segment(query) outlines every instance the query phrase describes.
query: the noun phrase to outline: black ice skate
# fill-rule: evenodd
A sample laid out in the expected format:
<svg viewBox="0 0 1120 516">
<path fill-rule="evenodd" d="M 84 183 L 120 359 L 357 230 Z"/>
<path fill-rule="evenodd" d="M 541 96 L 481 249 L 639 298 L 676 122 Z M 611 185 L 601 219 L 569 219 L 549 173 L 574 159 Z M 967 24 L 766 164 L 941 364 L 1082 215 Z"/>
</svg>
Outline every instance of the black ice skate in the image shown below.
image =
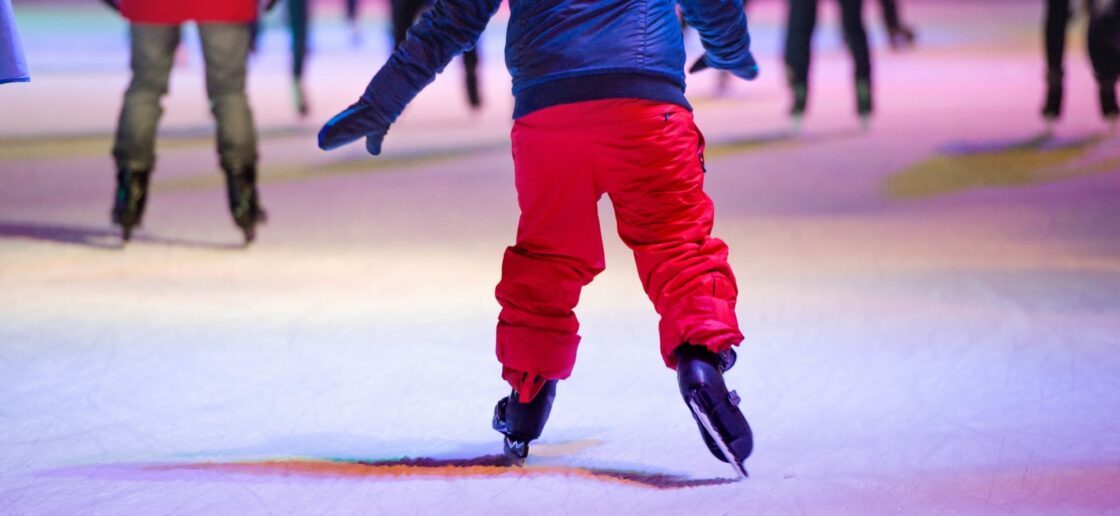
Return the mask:
<svg viewBox="0 0 1120 516">
<path fill-rule="evenodd" d="M 798 84 L 796 83 L 791 85 L 793 96 L 793 102 L 790 111 L 792 129 L 795 133 L 800 131 L 802 123 L 807 107 L 807 84 Z"/>
<path fill-rule="evenodd" d="M 744 463 L 753 450 L 753 436 L 747 421 L 738 407 L 739 399 L 734 391 L 729 392 L 724 382 L 722 373 L 734 365 L 736 354 L 730 349 L 718 355 L 700 346 L 682 345 L 675 352 L 680 392 L 693 414 L 706 444 L 713 455 L 719 460 L 730 463 L 738 476 L 745 479 L 748 475 Z"/>
<path fill-rule="evenodd" d="M 122 239 L 126 242 L 130 240 L 133 229 L 141 224 L 146 203 L 147 193 L 150 176 L 150 171 L 133 171 L 125 169 L 119 169 L 117 177 L 117 186 L 114 199 L 114 203 L 111 215 L 113 223 L 120 226 L 122 231 Z"/>
<path fill-rule="evenodd" d="M 255 238 L 256 224 L 266 222 L 266 212 L 261 208 L 256 187 L 256 168 L 251 166 L 242 169 L 226 171 L 227 191 L 230 209 L 235 222 L 243 231 L 246 245 L 252 243 Z"/>
<path fill-rule="evenodd" d="M 870 80 L 866 79 L 858 79 L 856 82 L 857 112 L 864 130 L 870 129 L 870 121 L 873 110 L 872 90 Z"/>
<path fill-rule="evenodd" d="M 887 28 L 888 34 L 888 42 L 891 49 L 897 51 L 910 48 L 914 46 L 916 40 L 915 31 L 910 27 L 906 25 L 899 25 L 897 26 L 891 26 Z"/>
<path fill-rule="evenodd" d="M 1115 125 L 1120 114 L 1120 106 L 1118 104 L 1115 81 L 1102 81 L 1099 85 L 1099 95 L 1100 107 L 1103 118 L 1108 122 L 1113 130 L 1115 130 Z"/>
<path fill-rule="evenodd" d="M 547 380 L 538 394 L 531 402 L 526 404 L 518 401 L 518 394 L 515 390 L 506 398 L 499 400 L 496 406 L 492 423 L 493 428 L 504 435 L 504 453 L 512 463 L 519 466 L 523 464 L 528 454 L 528 443 L 539 438 L 547 421 L 555 395 L 557 380 Z"/>
<path fill-rule="evenodd" d="M 477 111 L 481 109 L 482 105 L 482 101 L 478 77 L 476 72 L 469 68 L 466 74 L 466 89 L 469 105 L 472 110 Z"/>
<path fill-rule="evenodd" d="M 1047 79 L 1047 90 L 1042 113 L 1043 117 L 1048 123 L 1052 124 L 1061 116 L 1064 91 L 1063 82 L 1061 74 L 1049 73 Z"/>
</svg>

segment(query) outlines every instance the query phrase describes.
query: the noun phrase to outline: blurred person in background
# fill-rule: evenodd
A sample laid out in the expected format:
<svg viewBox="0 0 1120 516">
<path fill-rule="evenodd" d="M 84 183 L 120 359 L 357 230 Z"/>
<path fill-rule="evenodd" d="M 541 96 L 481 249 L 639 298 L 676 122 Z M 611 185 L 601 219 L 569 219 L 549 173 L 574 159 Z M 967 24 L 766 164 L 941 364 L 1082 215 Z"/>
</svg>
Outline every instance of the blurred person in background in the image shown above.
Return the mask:
<svg viewBox="0 0 1120 516">
<path fill-rule="evenodd" d="M 267 217 L 260 204 L 257 188 L 257 135 L 246 93 L 247 61 L 252 38 L 252 25 L 258 18 L 260 7 L 256 0 L 102 0 L 123 15 L 130 23 L 131 68 L 132 78 L 124 97 L 112 152 L 117 166 L 117 185 L 111 214 L 113 223 L 121 227 L 123 240 L 128 241 L 134 228 L 140 225 L 146 203 L 151 172 L 155 164 L 155 140 L 159 121 L 163 113 L 162 98 L 167 92 L 174 56 L 181 37 L 181 25 L 190 21 L 197 21 L 205 65 L 206 86 L 212 113 L 217 125 L 217 149 L 226 180 L 228 202 L 235 223 L 243 232 L 246 245 L 255 238 L 255 227 Z"/>
<path fill-rule="evenodd" d="M 10 0 L 0 0 L 0 84 L 30 81 L 28 70 L 16 27 L 14 16 Z"/>
<path fill-rule="evenodd" d="M 286 0 L 287 8 L 287 18 L 291 40 L 291 48 L 292 98 L 296 109 L 301 117 L 306 117 L 309 113 L 310 109 L 303 80 L 308 51 L 310 16 L 310 0 Z"/>
<path fill-rule="evenodd" d="M 1087 48 L 1097 84 L 1100 109 L 1102 115 L 1115 132 L 1119 111 L 1116 88 L 1120 67 L 1120 3 L 1116 0 L 1085 0 L 1085 9 L 1088 14 Z M 1047 123 L 1048 132 L 1053 130 L 1053 126 L 1061 116 L 1064 93 L 1064 59 L 1067 29 L 1072 15 L 1071 0 L 1047 0 L 1044 28 L 1045 51 L 1047 68 L 1046 81 L 1047 89 L 1042 114 Z"/>
<path fill-rule="evenodd" d="M 391 0 L 393 36 L 395 46 L 399 47 L 405 39 L 409 29 L 423 10 L 431 4 L 433 0 Z M 468 103 L 472 110 L 481 110 L 482 102 L 478 78 L 479 54 L 477 48 L 473 48 L 462 53 L 465 76 L 465 84 Z"/>
<path fill-rule="evenodd" d="M 790 113 L 794 129 L 798 131 L 807 108 L 812 39 L 816 27 L 818 0 L 789 0 L 788 22 L 785 46 L 785 59 L 787 67 L 787 75 L 793 98 Z M 871 73 L 871 59 L 867 36 L 862 14 L 863 0 L 837 0 L 840 7 L 844 39 L 854 61 L 856 111 L 864 127 L 868 128 L 873 109 Z"/>
</svg>

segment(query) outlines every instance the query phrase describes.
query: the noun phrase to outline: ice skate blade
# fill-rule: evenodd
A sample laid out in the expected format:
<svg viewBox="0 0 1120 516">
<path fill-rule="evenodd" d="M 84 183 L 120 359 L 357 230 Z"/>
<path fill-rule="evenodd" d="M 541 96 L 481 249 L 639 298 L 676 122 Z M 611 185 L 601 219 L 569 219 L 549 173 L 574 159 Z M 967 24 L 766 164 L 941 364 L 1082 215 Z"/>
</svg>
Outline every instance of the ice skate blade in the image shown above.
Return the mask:
<svg viewBox="0 0 1120 516">
<path fill-rule="evenodd" d="M 689 398 L 688 404 L 693 413 L 709 435 L 719 448 L 721 452 L 741 480 L 748 478 L 748 474 L 743 463 L 735 460 L 728 446 L 723 440 L 719 433 L 717 433 L 713 425 L 705 412 L 701 410 L 694 398 Z"/>
<path fill-rule="evenodd" d="M 511 466 L 523 467 L 528 454 L 528 442 L 513 441 L 506 437 L 503 440 L 503 450 L 505 455 Z"/>
</svg>

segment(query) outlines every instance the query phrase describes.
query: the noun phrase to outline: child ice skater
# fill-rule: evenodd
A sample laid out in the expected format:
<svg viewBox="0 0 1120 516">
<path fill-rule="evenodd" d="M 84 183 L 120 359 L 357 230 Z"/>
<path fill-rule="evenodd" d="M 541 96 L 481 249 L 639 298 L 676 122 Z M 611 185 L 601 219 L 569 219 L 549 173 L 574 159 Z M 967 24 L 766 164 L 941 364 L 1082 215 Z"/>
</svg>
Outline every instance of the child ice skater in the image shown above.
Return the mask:
<svg viewBox="0 0 1120 516">
<path fill-rule="evenodd" d="M 252 32 L 251 25 L 258 15 L 257 0 L 103 0 L 130 21 L 132 79 L 124 96 L 112 152 L 117 166 L 117 184 L 111 216 L 113 223 L 121 226 L 123 239 L 128 241 L 134 228 L 140 225 L 146 203 L 150 175 L 155 163 L 155 142 L 158 124 L 163 112 L 161 101 L 167 91 L 175 53 L 180 41 L 182 23 L 197 21 L 205 63 L 206 87 L 212 113 L 217 123 L 217 149 L 226 178 L 228 202 L 234 221 L 243 231 L 246 244 L 254 240 L 256 224 L 265 220 L 265 212 L 261 209 L 257 189 L 257 135 L 246 93 L 247 64 Z"/>
<path fill-rule="evenodd" d="M 677 371 L 680 390 L 711 452 L 745 477 L 744 462 L 753 448 L 751 431 L 722 375 L 735 361 L 734 347 L 742 341 L 735 313 L 737 288 L 724 242 L 711 236 L 714 206 L 703 190 L 703 140 L 684 95 L 684 45 L 672 0 L 511 0 L 506 56 L 515 98 L 512 150 L 521 215 L 515 244 L 506 250 L 496 294 L 501 307 L 497 329 L 497 356 L 512 393 L 496 405 L 492 426 L 504 435 L 505 453 L 518 464 L 527 456 L 529 442 L 540 436 L 549 414 L 558 381 L 571 375 L 580 338 L 574 310 L 581 290 L 605 267 L 596 202 L 605 193 L 610 197 L 617 215 L 619 236 L 633 250 L 642 284 L 660 316 L 660 351 L 665 364 Z M 473 46 L 501 0 L 440 0 L 412 29 L 357 102 L 329 121 L 319 134 L 319 146 L 329 150 L 364 137 L 368 152 L 378 154 L 390 125 L 409 102 L 457 54 Z M 707 50 L 707 65 L 752 80 L 757 74 L 741 0 L 679 0 L 688 23 L 698 31 Z"/>
</svg>

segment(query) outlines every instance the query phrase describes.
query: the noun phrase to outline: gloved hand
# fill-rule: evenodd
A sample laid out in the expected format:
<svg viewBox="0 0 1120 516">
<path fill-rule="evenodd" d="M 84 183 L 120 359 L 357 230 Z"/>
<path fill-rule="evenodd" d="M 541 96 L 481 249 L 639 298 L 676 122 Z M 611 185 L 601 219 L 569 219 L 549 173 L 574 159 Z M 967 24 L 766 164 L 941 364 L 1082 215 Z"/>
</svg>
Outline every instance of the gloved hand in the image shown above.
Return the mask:
<svg viewBox="0 0 1120 516">
<path fill-rule="evenodd" d="M 117 0 L 101 0 L 101 1 L 112 9 L 118 12 L 120 11 L 119 4 L 118 6 Z"/>
<path fill-rule="evenodd" d="M 319 133 L 318 138 L 318 146 L 324 150 L 331 150 L 355 141 L 364 136 L 366 140 L 366 147 L 368 152 L 373 155 L 378 155 L 381 150 L 381 144 L 388 130 L 388 125 L 372 106 L 363 100 L 360 100 L 335 116 L 326 123 Z"/>
<path fill-rule="evenodd" d="M 759 74 L 759 67 L 752 54 L 750 54 L 748 50 L 746 64 L 735 68 L 725 69 L 734 75 L 748 81 L 754 80 Z M 709 60 L 707 52 L 692 64 L 688 70 L 690 75 L 713 67 Z"/>
</svg>

